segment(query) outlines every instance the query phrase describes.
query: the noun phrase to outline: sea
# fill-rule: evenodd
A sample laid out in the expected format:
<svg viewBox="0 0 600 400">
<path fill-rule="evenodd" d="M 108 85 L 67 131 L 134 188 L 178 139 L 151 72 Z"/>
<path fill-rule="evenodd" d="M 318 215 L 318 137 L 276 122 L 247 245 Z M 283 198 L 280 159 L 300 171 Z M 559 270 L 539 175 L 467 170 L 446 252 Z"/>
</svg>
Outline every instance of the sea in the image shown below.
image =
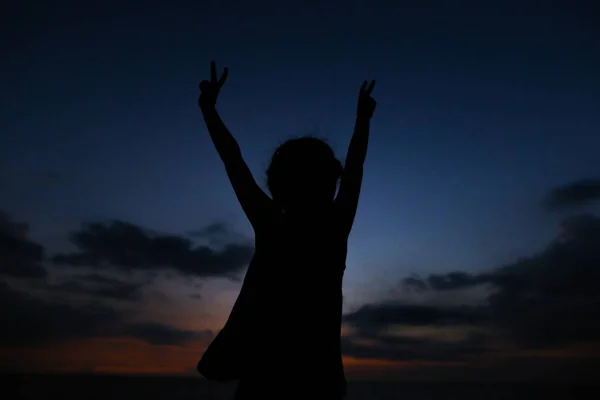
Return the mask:
<svg viewBox="0 0 600 400">
<path fill-rule="evenodd" d="M 186 377 L 170 377 L 83 375 L 14 375 L 3 375 L 0 379 L 0 399 L 35 400 L 53 399 L 60 400 L 80 399 L 85 400 L 138 400 L 164 399 L 175 400 L 193 399 L 218 400 L 232 400 L 236 385 L 209 382 L 200 378 Z M 349 381 L 347 400 L 379 400 L 400 399 L 404 400 L 453 399 L 461 400 L 482 399 L 488 400 L 511 399 L 555 399 L 559 400 L 599 398 L 597 386 L 582 386 L 527 384 L 522 383 L 508 384 L 439 383 L 373 382 Z"/>
</svg>

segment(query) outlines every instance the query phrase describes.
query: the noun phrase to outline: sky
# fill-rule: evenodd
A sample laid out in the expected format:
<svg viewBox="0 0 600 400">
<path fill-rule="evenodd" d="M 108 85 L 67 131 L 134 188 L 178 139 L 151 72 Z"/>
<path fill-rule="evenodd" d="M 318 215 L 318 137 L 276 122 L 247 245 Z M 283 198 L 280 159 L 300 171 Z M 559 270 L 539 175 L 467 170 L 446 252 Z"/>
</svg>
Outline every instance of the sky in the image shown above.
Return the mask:
<svg viewBox="0 0 600 400">
<path fill-rule="evenodd" d="M 192 2 L 39 2 L 27 1 L 4 6 L 1 28 L 0 192 L 0 306 L 10 322 L 0 335 L 0 370 L 74 372 L 195 374 L 196 363 L 229 314 L 253 250 L 253 232 L 238 203 L 197 109 L 198 83 L 209 76 L 211 59 L 230 73 L 217 105 L 259 184 L 265 189 L 265 170 L 273 150 L 286 139 L 309 134 L 326 139 L 342 162 L 352 133 L 358 91 L 363 80 L 377 80 L 373 96 L 377 101 L 358 212 L 350 239 L 344 285 L 343 354 L 348 378 L 405 380 L 588 379 L 600 362 L 600 332 L 597 283 L 600 276 L 600 117 L 599 6 L 587 1 L 560 1 L 545 5 L 502 1 L 476 2 L 290 1 L 214 1 Z"/>
</svg>

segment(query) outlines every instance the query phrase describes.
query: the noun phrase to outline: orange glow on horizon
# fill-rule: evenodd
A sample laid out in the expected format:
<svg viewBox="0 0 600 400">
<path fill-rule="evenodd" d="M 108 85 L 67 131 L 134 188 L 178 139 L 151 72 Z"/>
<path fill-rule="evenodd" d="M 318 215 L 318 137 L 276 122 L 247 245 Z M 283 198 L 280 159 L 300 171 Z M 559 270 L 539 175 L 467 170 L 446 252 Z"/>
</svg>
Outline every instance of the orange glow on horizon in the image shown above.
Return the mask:
<svg viewBox="0 0 600 400">
<path fill-rule="evenodd" d="M 171 345 L 152 345 L 136 339 L 126 338 L 91 338 L 63 342 L 50 347 L 12 348 L 0 348 L 0 368 L 16 366 L 21 370 L 29 370 L 37 372 L 82 373 L 80 372 L 115 374 L 153 374 L 176 375 L 196 375 L 195 367 L 205 348 L 206 344 L 202 343 L 190 343 L 184 347 Z M 409 362 L 399 362 L 375 359 L 363 359 L 352 357 L 344 357 L 343 361 L 350 374 L 355 370 L 388 368 L 401 369 L 409 368 L 416 364 Z"/>
<path fill-rule="evenodd" d="M 75 373 L 172 375 L 201 377 L 195 368 L 206 347 L 206 343 L 190 342 L 184 346 L 166 345 L 153 345 L 136 339 L 126 338 L 90 338 L 69 341 L 46 347 L 14 348 L 0 348 L 0 370 L 15 369 L 24 372 Z M 413 376 L 412 372 L 429 368 L 444 369 L 456 367 L 473 366 L 478 363 L 457 362 L 415 361 L 395 361 L 380 359 L 369 359 L 344 356 L 343 360 L 347 378 L 351 380 L 387 380 L 391 377 Z M 527 351 L 504 351 L 496 357 L 486 357 L 487 361 L 513 359 L 517 360 L 521 357 L 557 358 L 566 357 L 600 357 L 600 345 L 581 344 L 562 349 Z"/>
<path fill-rule="evenodd" d="M 191 343 L 185 347 L 170 345 L 152 345 L 139 340 L 127 338 L 101 338 L 75 340 L 61 343 L 51 347 L 25 348 L 0 348 L 0 361 L 4 360 L 25 370 L 33 370 L 41 372 L 53 372 L 128 373 L 137 373 L 142 374 L 151 373 L 188 375 L 192 373 L 206 345 Z"/>
</svg>

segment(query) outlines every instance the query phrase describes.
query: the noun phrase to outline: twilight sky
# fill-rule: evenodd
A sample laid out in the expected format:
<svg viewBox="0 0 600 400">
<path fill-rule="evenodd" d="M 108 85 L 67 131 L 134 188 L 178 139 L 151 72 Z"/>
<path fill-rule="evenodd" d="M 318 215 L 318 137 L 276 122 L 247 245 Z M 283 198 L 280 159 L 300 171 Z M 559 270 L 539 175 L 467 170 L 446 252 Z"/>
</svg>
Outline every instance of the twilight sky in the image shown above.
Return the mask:
<svg viewBox="0 0 600 400">
<path fill-rule="evenodd" d="M 309 133 L 327 139 L 342 160 L 350 139 L 358 90 L 363 79 L 377 79 L 375 113 L 359 211 L 350 240 L 345 285 L 344 349 L 349 376 L 400 379 L 527 379 L 568 369 L 579 373 L 600 360 L 597 283 L 600 276 L 600 85 L 599 8 L 591 2 L 558 2 L 553 6 L 514 5 L 518 2 L 434 2 L 346 1 L 216 1 L 144 3 L 140 7 L 103 1 L 94 6 L 73 1 L 21 2 L 3 11 L 0 126 L 0 294 L 10 327 L 0 334 L 0 370 L 190 373 L 212 335 L 226 319 L 252 251 L 252 231 L 238 204 L 196 106 L 199 81 L 208 77 L 210 59 L 231 70 L 217 106 L 262 187 L 270 153 L 285 139 Z"/>
</svg>

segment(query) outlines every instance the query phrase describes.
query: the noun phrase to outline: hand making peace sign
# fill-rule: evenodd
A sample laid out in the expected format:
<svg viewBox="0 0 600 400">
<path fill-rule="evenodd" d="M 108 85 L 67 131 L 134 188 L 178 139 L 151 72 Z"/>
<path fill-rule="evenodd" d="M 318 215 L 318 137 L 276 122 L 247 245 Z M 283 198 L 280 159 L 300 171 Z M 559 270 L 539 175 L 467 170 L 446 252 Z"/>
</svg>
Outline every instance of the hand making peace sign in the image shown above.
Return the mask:
<svg viewBox="0 0 600 400">
<path fill-rule="evenodd" d="M 376 105 L 376 101 L 371 97 L 371 93 L 373 90 L 375 83 L 374 79 L 369 83 L 364 81 L 360 89 L 357 110 L 357 116 L 360 117 L 370 119 L 372 118 Z"/>
<path fill-rule="evenodd" d="M 225 67 L 223 73 L 219 79 L 217 76 L 216 65 L 214 61 L 211 61 L 211 76 L 210 81 L 205 80 L 201 81 L 199 86 L 200 92 L 198 103 L 201 108 L 208 107 L 215 107 L 218 95 L 227 78 L 228 74 L 228 69 Z"/>
</svg>

